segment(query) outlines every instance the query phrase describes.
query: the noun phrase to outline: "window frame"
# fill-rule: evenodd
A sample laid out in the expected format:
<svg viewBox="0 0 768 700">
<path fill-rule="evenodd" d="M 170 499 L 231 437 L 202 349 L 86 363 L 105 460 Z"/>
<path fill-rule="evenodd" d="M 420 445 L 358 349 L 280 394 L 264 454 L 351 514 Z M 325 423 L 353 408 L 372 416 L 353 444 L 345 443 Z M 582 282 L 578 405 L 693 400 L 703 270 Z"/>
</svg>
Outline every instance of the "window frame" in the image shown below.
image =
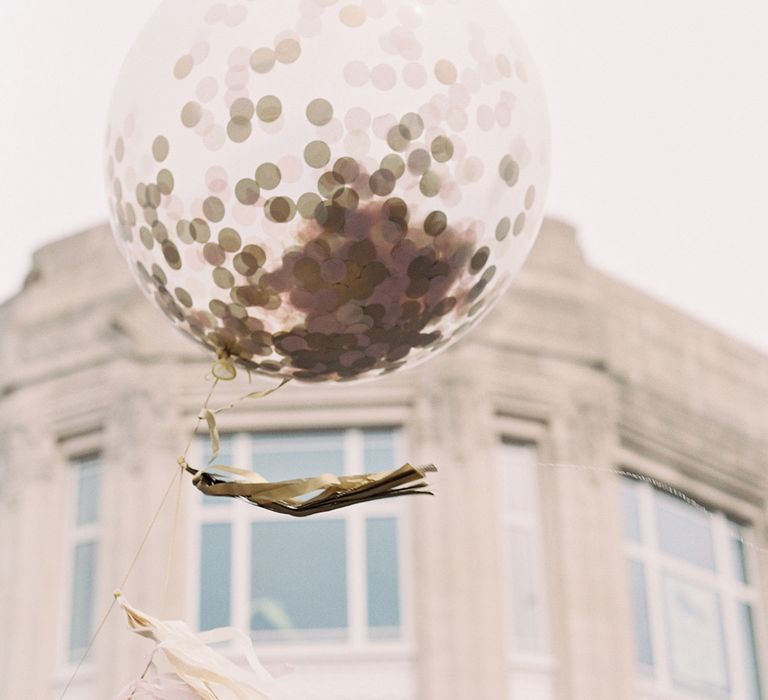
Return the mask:
<svg viewBox="0 0 768 700">
<path fill-rule="evenodd" d="M 75 656 L 71 657 L 70 642 L 72 618 L 72 603 L 75 580 L 75 549 L 78 544 L 92 542 L 96 543 L 96 570 L 94 576 L 94 595 L 91 625 L 88 637 L 93 635 L 98 619 L 98 602 L 104 568 L 101 564 L 104 521 L 103 498 L 106 473 L 103 450 L 95 445 L 65 454 L 63 460 L 65 471 L 66 506 L 63 510 L 63 548 L 65 552 L 62 580 L 59 631 L 57 638 L 57 670 L 54 676 L 54 687 L 64 684 L 71 675 L 85 649 L 78 650 Z M 79 465 L 90 461 L 97 461 L 100 469 L 100 480 L 98 498 L 98 514 L 95 522 L 82 525 L 77 525 L 77 515 L 79 504 Z M 76 698 L 78 689 L 89 687 L 97 671 L 97 660 L 92 652 L 83 662 L 71 691 Z"/>
<path fill-rule="evenodd" d="M 356 659 L 412 660 L 415 647 L 412 574 L 411 511 L 407 498 L 381 500 L 312 516 L 313 520 L 344 520 L 346 527 L 348 634 L 346 638 L 271 642 L 255 637 L 252 642 L 260 657 L 269 658 L 334 661 L 352 657 Z M 188 578 L 189 619 L 199 628 L 200 602 L 201 533 L 204 523 L 232 523 L 232 537 L 230 625 L 250 634 L 247 609 L 250 598 L 250 527 L 253 522 L 286 522 L 287 516 L 271 512 L 234 499 L 222 499 L 220 504 L 205 503 L 201 494 L 193 494 L 190 505 L 190 561 L 192 573 Z M 368 638 L 366 567 L 365 557 L 366 521 L 368 517 L 395 517 L 397 524 L 401 635 L 396 640 Z M 222 439 L 231 438 L 233 466 L 251 469 L 251 436 L 262 434 L 341 431 L 344 457 L 341 474 L 363 473 L 363 433 L 367 430 L 393 430 L 395 468 L 403 463 L 405 433 L 402 427 L 378 422 L 369 425 L 296 427 L 286 430 L 232 430 L 222 434 Z M 201 463 L 208 435 L 202 434 L 190 451 L 193 463 Z"/>
<path fill-rule="evenodd" d="M 553 590 L 552 571 L 548 554 L 552 541 L 550 505 L 547 501 L 546 494 L 551 482 L 551 475 L 539 468 L 536 472 L 536 512 L 533 525 L 537 525 L 535 535 L 541 551 L 542 581 L 544 600 L 543 624 L 544 628 L 543 649 L 538 652 L 515 651 L 510 638 L 511 632 L 508 625 L 504 623 L 504 633 L 507 646 L 507 657 L 509 681 L 512 685 L 518 675 L 539 679 L 552 689 L 559 666 L 556 654 L 552 615 L 551 596 Z M 536 448 L 538 463 L 548 461 L 551 441 L 547 422 L 520 418 L 512 414 L 498 412 L 496 418 L 496 443 L 494 447 L 494 464 L 497 469 L 501 469 L 501 451 L 504 443 L 531 445 Z M 506 557 L 503 538 L 506 530 L 502 495 L 498 487 L 496 504 L 498 515 L 497 521 L 499 530 L 498 552 L 499 562 L 504 562 Z M 502 602 L 505 618 L 510 615 L 508 594 L 502 584 Z M 499 479 L 495 470 L 494 478 Z"/>
<path fill-rule="evenodd" d="M 708 506 L 715 564 L 714 571 L 664 552 L 660 549 L 657 525 L 655 481 L 665 483 L 664 477 L 645 473 L 633 467 L 620 470 L 637 476 L 621 476 L 633 482 L 638 504 L 640 543 L 631 540 L 621 531 L 621 542 L 627 564 L 631 560 L 642 564 L 645 575 L 650 637 L 654 662 L 653 667 L 641 667 L 633 645 L 632 656 L 637 673 L 637 686 L 648 697 L 673 700 L 751 700 L 742 651 L 743 642 L 738 617 L 740 603 L 751 605 L 754 619 L 762 619 L 763 607 L 760 568 L 749 545 L 744 550 L 748 584 L 737 579 L 731 541 L 731 525 L 740 524 L 742 537 L 747 545 L 755 544 L 755 532 L 743 514 L 726 515 L 725 509 L 714 505 Z M 665 575 L 695 585 L 716 593 L 718 598 L 729 688 L 724 695 L 709 694 L 705 691 L 685 688 L 678 685 L 673 676 L 668 619 L 664 591 Z M 756 656 L 764 695 L 766 681 L 765 644 L 759 624 L 754 626 Z M 669 485 L 698 503 L 699 498 L 692 484 L 676 483 Z"/>
<path fill-rule="evenodd" d="M 499 522 L 502 536 L 501 555 L 504 594 L 503 605 L 505 613 L 505 633 L 512 657 L 519 661 L 539 660 L 550 657 L 551 641 L 549 626 L 547 573 L 544 552 L 544 539 L 542 529 L 541 488 L 538 470 L 534 468 L 532 502 L 530 511 L 526 512 L 506 507 L 503 494 L 499 488 L 498 492 L 499 508 Z M 537 562 L 542 591 L 541 637 L 540 641 L 541 651 L 522 651 L 515 648 L 516 644 L 513 626 L 510 624 L 513 617 L 512 610 L 513 605 L 506 575 L 508 564 L 506 551 L 507 537 L 512 532 L 522 532 L 531 537 L 533 545 L 540 554 Z M 539 447 L 537 443 L 527 440 L 514 439 L 505 436 L 496 444 L 498 472 L 504 469 L 504 448 L 509 446 L 533 449 L 538 464 Z"/>
</svg>

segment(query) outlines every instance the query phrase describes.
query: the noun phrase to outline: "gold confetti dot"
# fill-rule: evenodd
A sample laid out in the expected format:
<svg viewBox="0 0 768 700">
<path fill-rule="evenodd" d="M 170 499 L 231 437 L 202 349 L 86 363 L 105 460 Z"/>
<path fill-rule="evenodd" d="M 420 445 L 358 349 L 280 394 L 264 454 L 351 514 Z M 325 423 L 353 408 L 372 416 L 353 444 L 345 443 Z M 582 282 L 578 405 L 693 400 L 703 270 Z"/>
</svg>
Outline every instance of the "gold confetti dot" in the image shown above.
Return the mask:
<svg viewBox="0 0 768 700">
<path fill-rule="evenodd" d="M 233 101 L 230 107 L 230 116 L 233 118 L 239 117 L 245 120 L 249 120 L 253 117 L 255 109 L 252 101 L 246 97 L 240 97 Z"/>
<path fill-rule="evenodd" d="M 165 273 L 157 264 L 152 264 L 152 277 L 162 285 L 167 285 L 167 277 Z"/>
<path fill-rule="evenodd" d="M 330 122 L 333 116 L 333 108 L 329 101 L 322 98 L 316 98 L 310 102 L 307 107 L 306 114 L 309 122 L 317 126 L 322 126 Z"/>
<path fill-rule="evenodd" d="M 282 196 L 278 196 L 269 199 L 265 204 L 265 213 L 272 222 L 284 223 L 292 219 L 295 215 L 296 211 L 296 207 L 293 201 L 288 197 Z"/>
<path fill-rule="evenodd" d="M 438 175 L 433 171 L 428 171 L 422 175 L 419 184 L 419 188 L 423 195 L 429 197 L 436 196 L 439 192 L 441 183 Z"/>
<path fill-rule="evenodd" d="M 244 247 L 243 250 L 234 257 L 233 264 L 237 271 L 247 276 L 252 274 L 264 265 L 266 261 L 266 255 L 263 249 L 259 245 L 251 244 Z"/>
<path fill-rule="evenodd" d="M 174 270 L 179 270 L 181 267 L 181 258 L 177 248 L 170 240 L 166 240 L 162 245 L 161 249 L 164 257 L 169 267 Z"/>
<path fill-rule="evenodd" d="M 146 249 L 151 250 L 154 246 L 155 241 L 149 228 L 143 225 L 140 230 L 139 236 L 142 243 Z"/>
<path fill-rule="evenodd" d="M 415 113 L 407 113 L 401 120 L 399 126 L 401 132 L 404 138 L 412 141 L 417 139 L 422 135 L 424 128 L 424 123 L 421 116 Z"/>
<path fill-rule="evenodd" d="M 227 134 L 231 141 L 237 143 L 241 143 L 247 140 L 250 136 L 252 132 L 252 125 L 250 121 L 243 117 L 235 117 L 228 122 L 227 129 Z"/>
<path fill-rule="evenodd" d="M 218 237 L 219 244 L 226 252 L 233 253 L 237 252 L 241 246 L 241 238 L 237 231 L 231 228 L 224 228 L 219 232 Z"/>
<path fill-rule="evenodd" d="M 439 316 L 445 315 L 454 309 L 457 303 L 457 299 L 454 297 L 446 297 L 437 304 L 434 309 L 434 313 Z"/>
<path fill-rule="evenodd" d="M 262 163 L 256 170 L 254 179 L 260 188 L 270 190 L 275 188 L 280 184 L 281 178 L 281 172 L 277 165 L 270 163 Z"/>
<path fill-rule="evenodd" d="M 317 207 L 322 201 L 321 197 L 315 193 L 312 192 L 302 193 L 297 202 L 297 209 L 299 213 L 303 218 L 308 220 L 314 218 Z"/>
<path fill-rule="evenodd" d="M 280 41 L 275 48 L 275 57 L 280 63 L 287 64 L 295 62 L 299 57 L 301 53 L 301 45 L 294 39 L 288 38 Z"/>
<path fill-rule="evenodd" d="M 193 305 L 193 301 L 191 296 L 185 289 L 181 288 L 176 288 L 174 291 L 175 296 L 181 304 L 187 308 L 191 308 Z"/>
<path fill-rule="evenodd" d="M 274 95 L 269 95 L 261 98 L 258 102 L 256 108 L 256 113 L 259 119 L 264 122 L 269 123 L 276 121 L 280 116 L 282 112 L 282 105 L 280 100 Z"/>
<path fill-rule="evenodd" d="M 356 5 L 347 5 L 340 10 L 339 17 L 342 23 L 349 27 L 355 28 L 361 26 L 365 21 L 366 17 L 366 13 L 363 7 Z"/>
<path fill-rule="evenodd" d="M 337 190 L 341 189 L 345 184 L 341 176 L 334 172 L 325 172 L 318 180 L 318 190 L 325 197 L 330 198 L 335 194 Z"/>
<path fill-rule="evenodd" d="M 218 299 L 214 299 L 209 302 L 209 308 L 212 314 L 218 318 L 225 318 L 228 314 L 228 308 L 227 304 Z"/>
<path fill-rule="evenodd" d="M 525 204 L 526 209 L 530 209 L 535 202 L 536 196 L 536 189 L 534 185 L 530 185 L 526 192 L 524 204 Z"/>
<path fill-rule="evenodd" d="M 124 154 L 125 150 L 124 147 L 124 143 L 122 138 L 117 138 L 115 146 L 115 158 L 118 163 L 123 161 Z"/>
<path fill-rule="evenodd" d="M 158 186 L 154 183 L 150 183 L 146 188 L 146 195 L 147 205 L 155 209 L 159 207 L 162 199 L 161 192 Z"/>
<path fill-rule="evenodd" d="M 157 186 L 160 192 L 164 195 L 169 195 L 172 193 L 174 186 L 174 179 L 172 173 L 166 169 L 159 170 L 157 177 Z"/>
<path fill-rule="evenodd" d="M 225 208 L 223 202 L 218 197 L 210 196 L 203 201 L 203 213 L 208 220 L 214 222 L 218 222 L 223 219 L 225 212 Z"/>
<path fill-rule="evenodd" d="M 203 249 L 203 257 L 208 263 L 214 266 L 220 266 L 225 262 L 226 258 L 225 251 L 218 244 L 212 243 L 207 243 Z"/>
<path fill-rule="evenodd" d="M 260 189 L 258 184 L 254 179 L 244 178 L 239 181 L 235 187 L 235 196 L 240 203 L 247 205 L 252 205 L 256 203 L 260 196 Z"/>
<path fill-rule="evenodd" d="M 275 62 L 275 54 L 272 49 L 265 47 L 257 49 L 251 54 L 250 61 L 251 68 L 256 72 L 262 74 L 268 73 L 274 66 Z"/>
<path fill-rule="evenodd" d="M 349 187 L 344 187 L 335 192 L 332 199 L 333 203 L 336 204 L 344 209 L 351 210 L 357 208 L 359 201 L 359 196 L 355 190 Z"/>
<path fill-rule="evenodd" d="M 454 147 L 452 142 L 447 136 L 438 136 L 432 141 L 430 149 L 433 157 L 438 162 L 446 162 L 451 159 L 454 153 Z"/>
<path fill-rule="evenodd" d="M 511 77 L 512 73 L 512 68 L 509 60 L 506 56 L 502 54 L 498 54 L 495 59 L 497 68 L 502 76 L 507 78 Z"/>
<path fill-rule="evenodd" d="M 152 145 L 152 151 L 154 159 L 158 162 L 163 162 L 167 157 L 169 153 L 169 142 L 165 136 L 160 135 L 155 138 Z"/>
<path fill-rule="evenodd" d="M 511 222 L 509 217 L 503 217 L 499 222 L 496 227 L 495 236 L 497 241 L 503 241 L 508 235 L 511 229 Z"/>
<path fill-rule="evenodd" d="M 319 141 L 313 141 L 306 146 L 304 150 L 304 158 L 307 164 L 314 168 L 320 168 L 325 166 L 330 161 L 331 153 L 330 149 L 326 143 L 318 140 Z"/>
<path fill-rule="evenodd" d="M 202 108 L 200 104 L 196 102 L 189 102 L 182 108 L 181 115 L 181 120 L 184 126 L 191 128 L 195 127 L 200 122 L 202 115 Z"/>
<path fill-rule="evenodd" d="M 353 182 L 360 176 L 360 169 L 358 163 L 353 158 L 347 157 L 343 157 L 336 160 L 333 167 L 333 171 L 341 177 L 344 182 L 348 184 Z"/>
<path fill-rule="evenodd" d="M 499 174 L 502 180 L 510 187 L 512 187 L 517 184 L 519 178 L 520 170 L 518 163 L 509 155 L 505 155 L 501 160 L 499 167 Z"/>
<path fill-rule="evenodd" d="M 215 267 L 212 273 L 212 276 L 215 284 L 222 289 L 229 289 L 233 287 L 235 282 L 234 277 L 230 271 L 223 267 Z"/>
<path fill-rule="evenodd" d="M 387 196 L 394 190 L 396 179 L 393 173 L 388 170 L 379 169 L 373 173 L 369 179 L 369 187 L 374 194 L 381 196 Z"/>
<path fill-rule="evenodd" d="M 457 70 L 453 63 L 445 59 L 440 59 L 435 65 L 434 71 L 437 78 L 440 82 L 446 85 L 451 85 L 455 83 L 457 79 Z"/>
<path fill-rule="evenodd" d="M 527 82 L 528 78 L 527 71 L 525 66 L 523 62 L 519 60 L 515 60 L 515 71 L 518 78 L 523 82 Z"/>
<path fill-rule="evenodd" d="M 410 153 L 407 162 L 409 171 L 418 174 L 423 174 L 427 172 L 431 165 L 431 158 L 429 153 L 423 149 L 416 149 Z"/>
<path fill-rule="evenodd" d="M 383 158 L 380 165 L 381 169 L 390 171 L 397 179 L 405 173 L 405 164 L 402 158 L 396 154 L 389 154 Z"/>
<path fill-rule="evenodd" d="M 387 133 L 387 142 L 392 150 L 400 152 L 405 151 L 409 144 L 409 141 L 403 134 L 400 128 L 400 125 L 392 126 Z"/>
<path fill-rule="evenodd" d="M 521 234 L 525 227 L 526 221 L 526 213 L 520 213 L 516 218 L 513 227 L 513 235 L 517 236 Z"/>
<path fill-rule="evenodd" d="M 182 219 L 177 222 L 176 229 L 177 236 L 182 243 L 189 244 L 194 243 L 194 239 L 192 235 L 190 226 L 190 222 Z"/>
<path fill-rule="evenodd" d="M 167 229 L 164 224 L 156 220 L 152 225 L 151 229 L 154 240 L 160 243 L 165 242 L 168 238 L 168 233 Z"/>
<path fill-rule="evenodd" d="M 190 231 L 193 239 L 199 243 L 205 243 L 209 241 L 211 233 L 210 228 L 207 222 L 200 218 L 194 218 L 190 224 Z"/>
<path fill-rule="evenodd" d="M 178 79 L 185 79 L 190 73 L 194 66 L 194 57 L 190 54 L 186 54 L 179 58 L 174 67 L 173 72 L 174 76 Z"/>
<path fill-rule="evenodd" d="M 470 270 L 474 273 L 479 272 L 486 264 L 490 255 L 489 247 L 485 246 L 476 251 L 470 261 Z"/>
<path fill-rule="evenodd" d="M 426 218 L 424 222 L 424 230 L 426 234 L 434 237 L 439 235 L 445 231 L 447 227 L 447 218 L 444 212 L 440 211 L 432 211 Z"/>
</svg>

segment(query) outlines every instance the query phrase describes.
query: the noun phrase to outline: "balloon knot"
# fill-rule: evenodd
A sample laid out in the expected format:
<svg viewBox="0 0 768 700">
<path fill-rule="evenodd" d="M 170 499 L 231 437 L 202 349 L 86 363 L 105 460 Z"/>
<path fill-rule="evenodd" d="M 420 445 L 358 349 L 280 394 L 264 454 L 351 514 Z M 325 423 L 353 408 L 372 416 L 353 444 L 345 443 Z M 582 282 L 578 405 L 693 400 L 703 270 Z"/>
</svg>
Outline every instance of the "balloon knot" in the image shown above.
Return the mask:
<svg viewBox="0 0 768 700">
<path fill-rule="evenodd" d="M 233 361 L 229 355 L 225 354 L 220 351 L 220 358 L 215 362 L 213 364 L 211 372 L 216 379 L 224 381 L 230 381 L 236 379 L 237 372 Z"/>
</svg>

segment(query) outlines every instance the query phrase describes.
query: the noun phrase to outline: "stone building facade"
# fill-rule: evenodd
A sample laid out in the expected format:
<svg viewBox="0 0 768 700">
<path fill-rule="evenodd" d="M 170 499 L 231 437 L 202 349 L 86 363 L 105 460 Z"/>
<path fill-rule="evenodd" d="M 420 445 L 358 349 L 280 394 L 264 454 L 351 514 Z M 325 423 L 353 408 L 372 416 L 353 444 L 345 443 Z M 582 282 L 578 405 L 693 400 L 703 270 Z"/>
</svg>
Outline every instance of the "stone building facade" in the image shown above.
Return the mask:
<svg viewBox="0 0 768 700">
<path fill-rule="evenodd" d="M 325 387 L 296 384 L 221 416 L 226 451 L 235 464 L 250 467 L 267 453 L 273 463 L 339 460 L 348 471 L 392 460 L 436 463 L 435 495 L 355 508 L 337 517 L 298 521 L 255 514 L 256 508 L 205 503 L 187 481 L 171 495 L 124 590 L 134 603 L 149 612 L 206 627 L 221 623 L 250 626 L 260 657 L 267 663 L 288 662 L 295 670 L 281 680 L 289 696 L 312 700 L 760 700 L 768 685 L 768 358 L 590 267 L 569 225 L 549 220 L 521 276 L 492 314 L 467 338 L 429 363 L 371 383 Z M 140 295 L 104 226 L 39 249 L 25 287 L 0 308 L 0 679 L 0 697 L 15 700 L 58 698 L 85 644 L 125 573 L 173 472 L 205 391 L 210 359 L 171 327 Z M 113 612 L 66 697 L 106 699 L 141 672 L 149 649 Z M 220 402 L 244 393 L 246 380 L 221 386 Z M 192 447 L 202 460 L 203 442 Z"/>
</svg>

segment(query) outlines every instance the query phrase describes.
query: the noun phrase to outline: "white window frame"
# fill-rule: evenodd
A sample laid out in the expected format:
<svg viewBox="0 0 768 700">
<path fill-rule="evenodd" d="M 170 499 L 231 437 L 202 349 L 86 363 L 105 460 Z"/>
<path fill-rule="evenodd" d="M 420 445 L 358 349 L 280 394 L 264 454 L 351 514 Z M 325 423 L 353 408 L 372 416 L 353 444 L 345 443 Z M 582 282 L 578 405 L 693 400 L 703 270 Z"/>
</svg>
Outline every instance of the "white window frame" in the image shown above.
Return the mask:
<svg viewBox="0 0 768 700">
<path fill-rule="evenodd" d="M 96 594 L 93 604 L 93 618 L 89 637 L 94 634 L 98 612 L 98 594 L 101 585 L 102 567 L 103 498 L 105 469 L 103 452 L 99 448 L 95 447 L 68 455 L 65 459 L 67 498 L 63 526 L 64 532 L 65 562 L 60 610 L 59 633 L 57 643 L 58 668 L 53 680 L 55 688 L 62 687 L 69 679 L 80 660 L 83 650 L 74 658 L 70 657 L 70 640 L 72 617 L 72 603 L 74 584 L 74 555 L 76 546 L 81 543 L 95 542 L 97 547 L 96 570 L 94 578 L 94 587 Z M 77 525 L 80 463 L 95 460 L 100 464 L 100 491 L 98 496 L 99 512 L 95 522 L 83 525 Z M 97 664 L 92 652 L 83 662 L 68 693 L 76 700 L 80 697 L 90 697 L 91 685 L 97 671 Z"/>
<path fill-rule="evenodd" d="M 346 520 L 347 551 L 348 638 L 337 640 L 327 638 L 310 641 L 269 643 L 257 638 L 253 642 L 257 653 L 267 659 L 273 656 L 282 660 L 342 660 L 351 656 L 357 659 L 411 659 L 415 649 L 412 608 L 412 559 L 409 496 L 375 501 L 312 516 L 313 520 Z M 250 525 L 254 522 L 279 522 L 291 517 L 268 511 L 235 499 L 221 499 L 221 504 L 203 504 L 202 494 L 194 494 L 190 509 L 191 522 L 190 537 L 192 573 L 189 577 L 188 600 L 192 602 L 189 617 L 199 629 L 201 546 L 202 525 L 208 523 L 230 523 L 232 527 L 231 610 L 230 625 L 250 634 L 248 607 L 250 599 Z M 367 612 L 366 564 L 363 555 L 366 534 L 365 522 L 368 517 L 394 517 L 397 521 L 401 635 L 395 640 L 367 638 Z M 363 431 L 391 429 L 393 433 L 395 458 L 394 469 L 402 463 L 404 435 L 401 428 L 379 424 L 346 428 L 334 426 L 312 428 L 298 427 L 284 432 L 342 431 L 344 463 L 338 466 L 342 474 L 364 473 L 363 456 Z M 256 431 L 236 431 L 225 434 L 231 437 L 233 466 L 251 469 L 250 436 L 260 434 Z M 195 442 L 191 451 L 194 464 L 199 464 L 203 457 L 204 438 Z"/>
<path fill-rule="evenodd" d="M 667 700 L 710 700 L 718 697 L 684 689 L 676 685 L 672 676 L 662 577 L 667 574 L 701 586 L 718 594 L 720 603 L 726 659 L 730 688 L 727 696 L 728 700 L 753 700 L 748 694 L 749 688 L 741 655 L 741 636 L 738 617 L 738 603 L 747 603 L 752 607 L 754 623 L 761 618 L 760 585 L 757 566 L 747 545 L 744 553 L 749 583 L 745 584 L 736 578 L 731 547 L 730 521 L 722 511 L 711 511 L 711 529 L 715 558 L 715 572 L 663 552 L 659 549 L 655 507 L 655 487 L 640 478 L 634 485 L 637 494 L 640 523 L 641 543 L 634 542 L 624 537 L 624 550 L 627 561 L 632 560 L 642 563 L 645 573 L 646 591 L 654 664 L 652 669 L 638 668 L 638 685 L 647 696 Z M 766 680 L 759 629 L 755 629 L 758 663 L 763 686 Z M 742 526 L 741 533 L 746 543 L 752 542 L 753 532 L 748 526 Z"/>
<path fill-rule="evenodd" d="M 547 518 L 544 493 L 547 483 L 544 473 L 540 467 L 535 472 L 536 485 L 535 512 L 525 517 L 517 514 L 511 518 L 504 512 L 502 496 L 497 488 L 497 510 L 499 514 L 499 540 L 498 555 L 501 562 L 505 561 L 504 538 L 507 522 L 511 526 L 519 522 L 523 527 L 530 527 L 541 552 L 542 581 L 544 601 L 543 623 L 544 628 L 542 650 L 538 652 L 516 652 L 509 641 L 507 656 L 510 688 L 525 680 L 547 688 L 547 693 L 554 693 L 554 684 L 559 665 L 553 647 L 551 609 L 549 595 L 551 585 L 547 551 L 549 540 L 547 532 Z M 504 442 L 531 445 L 536 449 L 538 463 L 548 460 L 549 433 L 546 423 L 518 418 L 510 414 L 499 414 L 497 418 L 497 443 L 495 447 L 495 460 L 497 469 L 502 468 L 501 451 Z M 505 618 L 509 620 L 509 600 L 505 589 L 503 603 Z M 505 634 L 510 632 L 505 623 Z"/>
</svg>

